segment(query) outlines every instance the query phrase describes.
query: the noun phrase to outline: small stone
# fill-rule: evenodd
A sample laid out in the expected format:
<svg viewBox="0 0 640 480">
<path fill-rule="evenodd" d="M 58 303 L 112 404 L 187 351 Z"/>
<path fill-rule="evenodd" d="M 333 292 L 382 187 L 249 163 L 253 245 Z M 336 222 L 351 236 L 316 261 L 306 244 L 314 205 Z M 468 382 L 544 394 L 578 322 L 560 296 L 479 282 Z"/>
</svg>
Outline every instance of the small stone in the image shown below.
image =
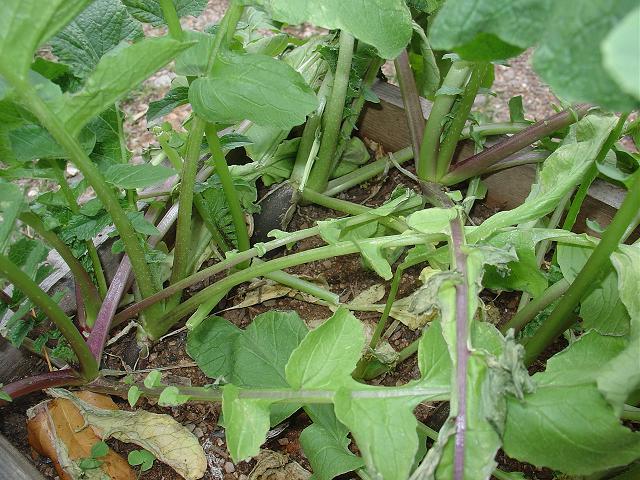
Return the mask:
<svg viewBox="0 0 640 480">
<path fill-rule="evenodd" d="M 282 446 L 288 445 L 289 443 L 289 439 L 285 437 L 277 440 L 278 444 Z"/>
<path fill-rule="evenodd" d="M 239 480 L 248 480 L 248 476 L 244 474 L 242 474 L 239 476 Z"/>
<path fill-rule="evenodd" d="M 193 434 L 198 438 L 202 438 L 204 435 L 204 433 L 202 429 L 198 427 L 193 430 Z"/>
<path fill-rule="evenodd" d="M 224 469 L 226 473 L 231 473 L 235 472 L 235 468 L 234 464 L 230 462 L 226 462 L 224 465 Z"/>
<path fill-rule="evenodd" d="M 224 443 L 222 439 L 217 437 L 216 442 L 218 446 L 222 446 Z"/>
<path fill-rule="evenodd" d="M 186 424 L 183 426 L 188 430 L 193 433 L 195 429 L 196 428 L 194 424 L 190 423 Z"/>
</svg>

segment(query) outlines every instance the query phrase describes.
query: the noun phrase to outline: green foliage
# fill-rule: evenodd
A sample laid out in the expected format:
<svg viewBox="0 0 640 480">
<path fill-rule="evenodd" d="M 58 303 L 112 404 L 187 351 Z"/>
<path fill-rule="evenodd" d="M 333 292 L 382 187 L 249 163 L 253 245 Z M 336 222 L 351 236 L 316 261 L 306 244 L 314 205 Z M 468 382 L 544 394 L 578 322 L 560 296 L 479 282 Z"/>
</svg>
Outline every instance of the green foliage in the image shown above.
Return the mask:
<svg viewBox="0 0 640 480">
<path fill-rule="evenodd" d="M 273 19 L 293 24 L 308 22 L 320 27 L 345 30 L 350 33 L 356 38 L 375 47 L 382 58 L 394 59 L 407 44 L 411 36 L 411 15 L 403 0 L 370 0 L 365 9 L 359 0 L 326 0 L 320 9 L 312 0 L 242 0 L 246 4 L 256 4 L 266 9 Z"/>
<path fill-rule="evenodd" d="M 640 45 L 632 40 L 640 37 L 640 6 L 629 13 L 624 18 L 608 35 L 602 43 L 602 50 L 604 65 L 608 73 L 620 86 L 622 90 L 640 100 L 640 85 L 637 80 L 640 76 Z"/>
<path fill-rule="evenodd" d="M 148 122 L 150 122 L 171 112 L 178 107 L 188 103 L 188 87 L 178 87 L 171 89 L 161 100 L 150 102 L 146 117 Z"/>
<path fill-rule="evenodd" d="M 83 471 L 91 470 L 99 468 L 104 463 L 100 459 L 108 454 L 109 448 L 106 442 L 100 441 L 93 444 L 91 448 L 90 457 L 81 459 L 78 464 L 79 468 Z"/>
<path fill-rule="evenodd" d="M 163 181 L 172 176 L 178 174 L 175 170 L 161 165 L 143 164 L 117 164 L 108 166 L 104 174 L 107 182 L 117 187 L 125 189 L 134 189 L 147 187 L 155 185 Z"/>
<path fill-rule="evenodd" d="M 144 450 L 137 450 L 131 451 L 128 455 L 128 463 L 132 466 L 140 466 L 140 471 L 145 472 L 151 469 L 156 459 L 154 455 L 150 451 Z"/>
<path fill-rule="evenodd" d="M 122 0 L 122 2 L 128 9 L 131 15 L 142 22 L 149 23 L 155 26 L 166 25 L 159 2 L 156 0 Z M 180 17 L 189 16 L 196 16 L 202 13 L 207 4 L 207 0 L 172 0 L 177 12 Z"/>
<path fill-rule="evenodd" d="M 317 99 L 301 75 L 286 64 L 265 55 L 251 54 L 229 54 L 220 57 L 212 74 L 205 78 L 199 78 L 192 83 L 189 92 L 189 99 L 195 112 L 214 123 L 233 123 L 247 118 L 261 125 L 270 125 L 284 129 L 303 123 L 307 115 L 317 108 Z"/>
<path fill-rule="evenodd" d="M 8 394 L 2 389 L 3 385 L 3 384 L 0 383 L 0 400 L 2 400 L 8 402 L 12 402 L 12 399 L 10 395 Z"/>
</svg>

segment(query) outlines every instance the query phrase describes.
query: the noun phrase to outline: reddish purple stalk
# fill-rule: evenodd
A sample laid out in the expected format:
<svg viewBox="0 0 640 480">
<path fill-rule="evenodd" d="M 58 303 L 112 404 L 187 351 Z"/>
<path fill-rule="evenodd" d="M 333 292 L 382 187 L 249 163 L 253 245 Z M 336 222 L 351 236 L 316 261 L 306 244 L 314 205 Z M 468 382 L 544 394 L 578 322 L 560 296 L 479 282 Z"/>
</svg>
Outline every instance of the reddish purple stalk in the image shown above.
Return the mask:
<svg viewBox="0 0 640 480">
<path fill-rule="evenodd" d="M 14 382 L 2 387 L 2 391 L 6 393 L 13 399 L 48 388 L 72 385 L 79 385 L 85 382 L 75 371 L 69 368 L 66 368 L 61 370 L 43 373 L 36 375 Z M 0 406 L 6 404 L 6 401 L 0 400 Z"/>
<path fill-rule="evenodd" d="M 467 422 L 466 416 L 467 410 L 467 381 L 468 363 L 470 352 L 468 345 L 469 328 L 468 323 L 469 312 L 468 307 L 469 288 L 466 256 L 462 248 L 464 241 L 463 227 L 459 217 L 451 221 L 451 243 L 457 272 L 462 276 L 462 281 L 455 286 L 456 294 L 455 302 L 456 306 L 456 384 L 458 409 L 456 415 L 455 427 L 454 480 L 463 480 L 464 474 L 465 435 Z"/>
<path fill-rule="evenodd" d="M 394 62 L 399 83 L 407 122 L 411 139 L 415 163 L 420 157 L 420 146 L 424 135 L 425 121 L 419 95 L 407 52 L 405 48 Z"/>
</svg>

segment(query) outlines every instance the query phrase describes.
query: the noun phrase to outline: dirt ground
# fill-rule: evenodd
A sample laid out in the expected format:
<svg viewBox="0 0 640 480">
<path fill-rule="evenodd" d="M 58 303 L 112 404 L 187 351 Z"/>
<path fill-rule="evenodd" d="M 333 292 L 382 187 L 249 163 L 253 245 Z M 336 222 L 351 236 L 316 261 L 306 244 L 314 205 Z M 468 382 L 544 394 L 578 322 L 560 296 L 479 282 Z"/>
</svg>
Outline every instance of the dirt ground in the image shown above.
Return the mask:
<svg viewBox="0 0 640 480">
<path fill-rule="evenodd" d="M 203 445 L 209 465 L 205 480 L 247 479 L 255 462 L 233 463 L 227 454 L 223 430 L 217 423 L 220 406 L 208 404 L 190 404 L 166 410 L 143 400 L 138 407 L 158 412 L 168 413 L 194 433 Z M 498 121 L 508 120 L 507 102 L 513 95 L 523 95 L 527 117 L 538 120 L 553 112 L 552 105 L 558 101 L 531 69 L 529 52 L 511 61 L 510 66 L 497 66 L 493 90 L 497 96 L 488 96 L 477 104 L 478 108 Z M 320 261 L 290 269 L 291 273 L 323 277 L 333 292 L 340 294 L 341 301 L 347 301 L 375 283 L 381 283 L 380 278 L 364 268 L 357 254 L 337 259 Z M 136 156 L 154 143 L 154 136 L 148 131 L 145 116 L 149 102 L 163 97 L 175 76 L 169 67 L 159 72 L 144 83 L 138 91 L 123 102 L 130 147 Z M 169 381 L 197 386 L 211 383 L 185 353 L 186 332 L 182 331 L 152 346 L 149 357 L 135 365 L 138 370 L 171 367 L 165 376 Z M 286 298 L 271 300 L 251 307 L 227 311 L 221 315 L 241 327 L 245 327 L 258 314 L 271 309 L 296 310 L 305 321 L 327 318 L 331 313 L 326 307 Z M 0 420 L 0 430 L 27 456 L 31 455 L 26 436 L 25 409 L 43 399 L 44 395 L 32 395 L 4 408 Z M 310 422 L 304 413 L 299 413 L 287 421 L 284 430 L 275 429 L 264 447 L 285 453 L 304 467 L 310 467 L 302 452 L 298 439 L 300 433 Z M 394 170 L 388 178 L 354 188 L 342 194 L 343 198 L 359 203 L 366 199 L 368 207 L 379 205 L 387 198 L 395 186 L 401 183 L 415 187 L 406 177 Z M 104 368 L 123 370 L 132 346 L 132 339 L 124 338 L 105 351 Z M 340 215 L 317 206 L 307 206 L 299 209 L 292 222 L 290 229 L 308 228 L 317 220 Z M 394 372 L 384 376 L 376 382 L 387 386 L 403 384 L 420 375 L 414 357 L 399 365 Z M 200 29 L 220 19 L 226 7 L 227 1 L 211 0 L 205 13 L 197 19 L 183 19 L 184 27 Z M 510 317 L 517 305 L 517 296 L 504 294 L 483 299 L 498 312 L 498 322 Z M 523 469 L 530 480 L 544 480 L 554 478 L 552 472 L 516 463 L 499 455 L 501 469 Z M 419 333 L 401 325 L 387 337 L 396 350 L 402 349 L 418 337 Z M 143 480 L 168 480 L 180 478 L 173 470 L 157 462 L 155 467 L 141 476 Z M 406 271 L 398 295 L 399 299 L 414 291 L 418 284 L 419 267 Z M 189 113 L 189 106 L 178 109 L 166 118 L 177 129 Z M 57 478 L 48 459 L 34 458 L 34 464 L 49 479 Z M 241 286 L 234 289 L 220 307 L 226 307 L 239 303 L 244 295 L 245 287 Z M 293 252 L 305 250 L 320 245 L 321 241 L 312 237 L 295 246 Z M 422 405 L 417 412 L 419 419 L 427 422 L 436 405 Z M 480 205 L 473 212 L 473 221 L 480 221 L 492 213 Z M 126 456 L 131 447 L 116 441 L 109 441 L 112 448 Z M 357 316 L 364 322 L 374 324 L 379 314 L 359 312 Z M 130 409 L 125 401 L 117 400 L 121 408 Z M 302 28 L 299 33 L 306 34 L 311 30 Z M 357 478 L 348 475 L 341 478 Z"/>
</svg>

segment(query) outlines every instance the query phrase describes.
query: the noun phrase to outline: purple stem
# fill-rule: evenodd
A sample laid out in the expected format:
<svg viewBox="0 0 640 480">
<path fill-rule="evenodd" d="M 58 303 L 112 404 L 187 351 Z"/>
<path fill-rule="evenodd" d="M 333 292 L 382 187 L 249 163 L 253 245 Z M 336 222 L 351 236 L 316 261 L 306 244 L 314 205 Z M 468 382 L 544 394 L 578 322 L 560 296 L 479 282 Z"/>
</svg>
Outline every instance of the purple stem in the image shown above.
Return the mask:
<svg viewBox="0 0 640 480">
<path fill-rule="evenodd" d="M 411 139 L 415 162 L 420 158 L 420 146 L 424 135 L 425 121 L 419 95 L 411 67 L 407 51 L 405 48 L 394 62 L 402 96 L 405 114 Z"/>
<path fill-rule="evenodd" d="M 85 381 L 75 371 L 69 368 L 66 368 L 61 370 L 43 373 L 16 381 L 2 387 L 2 391 L 8 394 L 13 400 L 25 395 L 48 388 L 72 385 L 82 385 Z M 0 406 L 6 405 L 6 401 L 0 400 Z"/>
<path fill-rule="evenodd" d="M 466 261 L 466 256 L 462 249 L 464 238 L 462 223 L 459 217 L 450 222 L 452 246 L 456 270 L 462 275 L 462 282 L 455 286 L 456 294 L 456 382 L 458 410 L 456 414 L 455 427 L 454 474 L 454 480 L 463 480 L 464 474 L 465 434 L 467 421 L 466 417 L 467 403 L 467 381 L 468 361 L 470 354 L 468 346 L 468 318 L 469 314 L 468 307 L 468 298 L 469 294 L 468 275 Z"/>
<path fill-rule="evenodd" d="M 94 327 L 87 341 L 89 348 L 98 362 L 100 362 L 104 347 L 109 335 L 115 313 L 124 294 L 129 288 L 132 280 L 131 269 L 131 263 L 126 255 L 122 260 L 109 287 L 107 294 L 98 313 Z M 153 247 L 160 241 L 176 221 L 178 212 L 178 202 L 176 202 L 167 212 L 157 226 L 160 234 L 153 237 L 149 238 L 149 244 Z M 155 212 L 150 209 L 145 216 L 147 219 L 154 218 Z"/>
</svg>

